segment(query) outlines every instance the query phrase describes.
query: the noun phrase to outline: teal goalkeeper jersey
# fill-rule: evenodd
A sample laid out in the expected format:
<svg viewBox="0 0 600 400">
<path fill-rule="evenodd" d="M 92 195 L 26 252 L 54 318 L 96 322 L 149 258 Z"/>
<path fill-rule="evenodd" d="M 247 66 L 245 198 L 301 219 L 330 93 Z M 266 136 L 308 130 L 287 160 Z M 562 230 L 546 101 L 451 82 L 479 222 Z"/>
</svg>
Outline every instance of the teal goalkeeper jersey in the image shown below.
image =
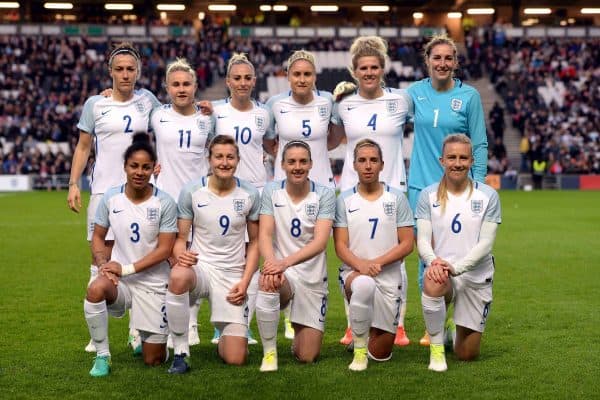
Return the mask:
<svg viewBox="0 0 600 400">
<path fill-rule="evenodd" d="M 454 88 L 446 92 L 438 92 L 432 87 L 430 77 L 412 84 L 408 89 L 414 104 L 414 142 L 411 157 L 408 181 L 409 188 L 422 189 L 440 180 L 443 174 L 443 169 L 439 161 L 442 150 L 442 144 L 445 137 L 454 133 L 463 133 L 470 137 L 473 144 L 474 163 L 470 172 L 474 180 L 484 182 L 487 169 L 487 137 L 483 109 L 480 96 L 476 89 L 455 79 Z"/>
</svg>

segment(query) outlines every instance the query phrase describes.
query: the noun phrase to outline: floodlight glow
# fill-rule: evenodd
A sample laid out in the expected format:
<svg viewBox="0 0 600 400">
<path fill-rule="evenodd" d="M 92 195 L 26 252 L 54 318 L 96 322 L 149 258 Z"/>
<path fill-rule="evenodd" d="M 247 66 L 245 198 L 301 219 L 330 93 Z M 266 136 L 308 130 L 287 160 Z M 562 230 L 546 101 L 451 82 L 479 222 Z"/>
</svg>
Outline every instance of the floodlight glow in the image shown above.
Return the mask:
<svg viewBox="0 0 600 400">
<path fill-rule="evenodd" d="M 259 10 L 263 12 L 267 12 L 272 11 L 272 6 L 270 5 L 260 5 L 259 8 Z"/>
<path fill-rule="evenodd" d="M 159 4 L 155 7 L 160 11 L 184 11 L 186 7 L 185 6 L 184 4 Z"/>
<path fill-rule="evenodd" d="M 364 12 L 388 12 L 389 10 L 389 6 L 385 5 L 366 5 L 361 7 L 361 11 Z"/>
<path fill-rule="evenodd" d="M 286 5 L 274 5 L 273 7 L 273 11 L 278 12 L 284 12 L 288 10 L 288 6 Z"/>
<path fill-rule="evenodd" d="M 422 19 L 424 16 L 425 15 L 421 12 L 414 12 L 412 15 L 414 19 Z"/>
<path fill-rule="evenodd" d="M 448 18 L 451 19 L 458 19 L 462 17 L 462 13 L 460 12 L 449 12 L 447 15 Z"/>
<path fill-rule="evenodd" d="M 5 9 L 16 9 L 20 7 L 20 6 L 18 2 L 0 2 L 0 8 Z"/>
<path fill-rule="evenodd" d="M 467 10 L 467 14 L 472 15 L 491 15 L 495 13 L 495 9 L 493 8 L 470 8 Z"/>
<path fill-rule="evenodd" d="M 224 4 L 212 4 L 208 5 L 208 10 L 211 11 L 236 11 L 237 7 L 236 5 Z"/>
<path fill-rule="evenodd" d="M 600 14 L 600 8 L 583 8 L 580 10 L 581 14 Z"/>
<path fill-rule="evenodd" d="M 310 8 L 311 12 L 337 12 L 339 8 L 337 5 L 312 5 Z"/>
<path fill-rule="evenodd" d="M 107 10 L 133 10 L 134 6 L 130 3 L 106 3 L 104 7 Z"/>
<path fill-rule="evenodd" d="M 524 14 L 529 15 L 546 15 L 551 14 L 552 10 L 549 8 L 525 8 L 524 10 Z"/>
<path fill-rule="evenodd" d="M 65 9 L 65 10 L 74 8 L 72 3 L 62 3 L 46 2 L 48 3 L 44 3 L 44 8 L 49 9 Z"/>
</svg>

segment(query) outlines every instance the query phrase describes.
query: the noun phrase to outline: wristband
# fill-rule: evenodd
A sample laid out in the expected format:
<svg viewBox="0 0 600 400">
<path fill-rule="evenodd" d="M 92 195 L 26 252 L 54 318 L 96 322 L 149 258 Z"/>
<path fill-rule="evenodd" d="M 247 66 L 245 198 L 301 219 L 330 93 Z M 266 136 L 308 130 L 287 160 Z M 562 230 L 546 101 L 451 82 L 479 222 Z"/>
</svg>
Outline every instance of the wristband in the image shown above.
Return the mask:
<svg viewBox="0 0 600 400">
<path fill-rule="evenodd" d="M 122 277 L 130 275 L 136 273 L 136 271 L 134 265 L 135 264 L 129 263 L 131 264 L 122 265 L 121 276 Z"/>
<path fill-rule="evenodd" d="M 69 182 L 68 185 L 69 187 L 74 186 L 78 186 L 77 182 Z"/>
</svg>

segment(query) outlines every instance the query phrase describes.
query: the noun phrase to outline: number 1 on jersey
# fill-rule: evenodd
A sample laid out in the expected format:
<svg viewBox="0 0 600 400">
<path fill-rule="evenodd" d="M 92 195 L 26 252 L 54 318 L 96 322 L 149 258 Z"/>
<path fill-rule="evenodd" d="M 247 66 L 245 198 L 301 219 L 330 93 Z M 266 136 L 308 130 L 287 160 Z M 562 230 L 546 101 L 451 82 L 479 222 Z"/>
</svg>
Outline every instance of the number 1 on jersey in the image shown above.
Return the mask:
<svg viewBox="0 0 600 400">
<path fill-rule="evenodd" d="M 439 109 L 435 109 L 433 110 L 434 114 L 433 127 L 436 128 L 438 127 L 438 121 L 439 113 Z"/>
</svg>

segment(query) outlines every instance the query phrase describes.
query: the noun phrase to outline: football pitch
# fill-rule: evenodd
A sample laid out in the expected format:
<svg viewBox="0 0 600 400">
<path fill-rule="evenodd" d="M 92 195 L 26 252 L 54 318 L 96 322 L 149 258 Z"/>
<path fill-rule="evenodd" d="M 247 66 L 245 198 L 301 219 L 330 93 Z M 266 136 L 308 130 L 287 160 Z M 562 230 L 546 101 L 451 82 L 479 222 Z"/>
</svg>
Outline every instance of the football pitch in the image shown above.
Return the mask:
<svg viewBox="0 0 600 400">
<path fill-rule="evenodd" d="M 74 214 L 66 208 L 66 192 L 10 194 L 0 194 L 0 327 L 0 399 L 201 399 L 290 399 L 301 398 L 322 399 L 447 399 L 533 399 L 600 398 L 600 349 L 598 335 L 600 322 L 600 192 L 547 191 L 543 192 L 501 192 L 503 223 L 499 229 L 494 252 L 496 260 L 494 299 L 482 345 L 482 354 L 478 361 L 465 363 L 448 354 L 448 372 L 441 374 L 427 371 L 429 350 L 416 344 L 424 329 L 416 280 L 416 257 L 413 253 L 407 261 L 409 280 L 408 312 L 405 325 L 412 344 L 403 348 L 395 348 L 392 360 L 385 363 L 371 362 L 365 373 L 351 373 L 347 368 L 352 356 L 338 342 L 345 328 L 343 305 L 337 284 L 338 261 L 331 245 L 328 252 L 330 291 L 326 333 L 320 360 L 312 365 L 297 364 L 290 352 L 290 343 L 280 332 L 278 373 L 263 374 L 258 371 L 263 352 L 260 345 L 251 346 L 248 365 L 230 368 L 218 360 L 215 346 L 210 343 L 212 328 L 208 321 L 207 305 L 203 304 L 200 322 L 201 344 L 192 348 L 192 372 L 183 376 L 171 376 L 166 373 L 167 366 L 148 368 L 126 348 L 127 320 L 109 319 L 113 371 L 109 377 L 100 379 L 88 376 L 94 355 L 82 351 L 89 338 L 83 315 L 82 303 L 89 274 L 89 253 L 85 237 L 85 216 Z M 253 321 L 253 331 L 258 338 L 258 331 Z"/>
</svg>

